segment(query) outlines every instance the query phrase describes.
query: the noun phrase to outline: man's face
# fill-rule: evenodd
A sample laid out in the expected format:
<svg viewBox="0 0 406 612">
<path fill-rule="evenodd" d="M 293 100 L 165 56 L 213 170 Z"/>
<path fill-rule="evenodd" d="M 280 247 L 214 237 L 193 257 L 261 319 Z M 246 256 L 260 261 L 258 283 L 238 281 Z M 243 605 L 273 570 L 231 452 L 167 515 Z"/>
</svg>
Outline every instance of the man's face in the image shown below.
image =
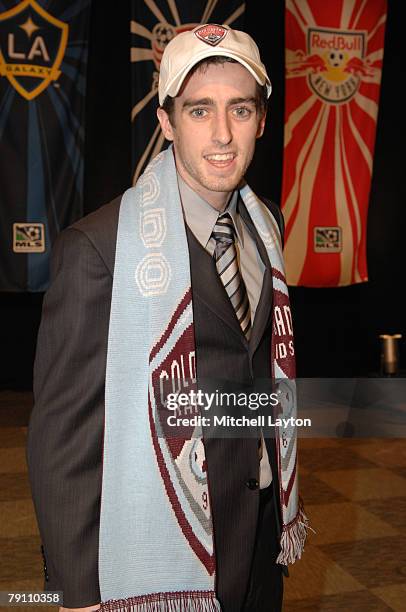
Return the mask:
<svg viewBox="0 0 406 612">
<path fill-rule="evenodd" d="M 173 126 L 169 121 L 169 117 L 163 109 L 158 109 L 158 115 L 165 138 L 174 142 L 175 154 L 177 168 L 182 178 L 207 201 L 213 205 L 220 201 L 221 194 L 227 194 L 235 189 L 244 175 L 252 159 L 255 148 L 255 140 L 263 134 L 266 115 L 260 115 L 256 107 L 256 80 L 241 64 L 235 63 L 205 65 L 202 70 L 198 68 L 186 82 L 174 102 Z"/>
</svg>

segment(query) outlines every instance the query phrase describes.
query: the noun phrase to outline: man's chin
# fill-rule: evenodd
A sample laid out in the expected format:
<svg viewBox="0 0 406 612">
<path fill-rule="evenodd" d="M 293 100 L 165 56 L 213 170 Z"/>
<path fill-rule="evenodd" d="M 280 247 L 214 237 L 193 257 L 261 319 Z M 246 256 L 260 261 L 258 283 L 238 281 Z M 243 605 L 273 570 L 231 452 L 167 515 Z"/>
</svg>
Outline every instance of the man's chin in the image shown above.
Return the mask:
<svg viewBox="0 0 406 612">
<path fill-rule="evenodd" d="M 218 192 L 229 192 L 233 191 L 237 188 L 241 181 L 241 177 L 232 177 L 234 178 L 220 179 L 212 179 L 206 181 L 205 188 L 211 191 Z"/>
</svg>

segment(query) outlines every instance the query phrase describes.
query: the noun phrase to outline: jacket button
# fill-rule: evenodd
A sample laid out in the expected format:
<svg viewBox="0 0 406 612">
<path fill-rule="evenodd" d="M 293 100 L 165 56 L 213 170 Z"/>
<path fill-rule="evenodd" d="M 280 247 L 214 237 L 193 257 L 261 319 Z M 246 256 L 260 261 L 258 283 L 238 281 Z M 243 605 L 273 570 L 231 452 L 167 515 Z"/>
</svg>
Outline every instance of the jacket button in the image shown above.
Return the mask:
<svg viewBox="0 0 406 612">
<path fill-rule="evenodd" d="M 246 481 L 246 486 L 251 490 L 256 490 L 259 488 L 259 484 L 258 480 L 254 478 L 251 478 Z"/>
</svg>

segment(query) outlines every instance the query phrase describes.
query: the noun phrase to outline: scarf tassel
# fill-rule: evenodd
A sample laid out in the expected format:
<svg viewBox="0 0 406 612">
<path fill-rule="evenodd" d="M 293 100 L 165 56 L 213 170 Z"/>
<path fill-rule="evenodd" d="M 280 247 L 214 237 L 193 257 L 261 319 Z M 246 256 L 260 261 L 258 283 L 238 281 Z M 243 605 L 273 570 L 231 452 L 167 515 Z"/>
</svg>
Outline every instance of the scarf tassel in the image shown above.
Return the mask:
<svg viewBox="0 0 406 612">
<path fill-rule="evenodd" d="M 112 599 L 102 603 L 100 608 L 100 612 L 221 612 L 221 608 L 220 604 L 212 591 L 185 591 L 179 592 L 156 593 L 124 599 Z"/>
<path fill-rule="evenodd" d="M 314 531 L 309 525 L 309 520 L 304 511 L 303 499 L 299 498 L 299 506 L 297 516 L 289 524 L 283 527 L 280 543 L 281 549 L 276 561 L 277 563 L 285 565 L 292 564 L 298 559 L 300 559 L 303 551 L 308 531 L 310 530 Z"/>
</svg>

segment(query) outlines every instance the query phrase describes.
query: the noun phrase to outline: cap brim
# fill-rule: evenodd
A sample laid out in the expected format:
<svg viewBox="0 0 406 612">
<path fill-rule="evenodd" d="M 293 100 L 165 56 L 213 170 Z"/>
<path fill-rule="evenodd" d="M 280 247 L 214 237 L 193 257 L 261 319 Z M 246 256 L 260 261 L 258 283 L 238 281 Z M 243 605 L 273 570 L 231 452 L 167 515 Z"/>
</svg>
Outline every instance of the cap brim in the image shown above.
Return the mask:
<svg viewBox="0 0 406 612">
<path fill-rule="evenodd" d="M 260 85 L 266 85 L 267 89 L 267 97 L 271 96 L 272 88 L 271 83 L 266 73 L 258 64 L 254 64 L 249 58 L 240 55 L 228 50 L 223 50 L 219 48 L 210 49 L 204 50 L 204 52 L 195 56 L 192 62 L 187 65 L 184 69 L 180 71 L 175 75 L 167 86 L 163 97 L 159 101 L 162 106 L 164 99 L 168 96 L 175 97 L 179 92 L 185 79 L 193 67 L 201 61 L 209 57 L 218 56 L 229 57 L 235 60 L 246 68 Z"/>
</svg>

